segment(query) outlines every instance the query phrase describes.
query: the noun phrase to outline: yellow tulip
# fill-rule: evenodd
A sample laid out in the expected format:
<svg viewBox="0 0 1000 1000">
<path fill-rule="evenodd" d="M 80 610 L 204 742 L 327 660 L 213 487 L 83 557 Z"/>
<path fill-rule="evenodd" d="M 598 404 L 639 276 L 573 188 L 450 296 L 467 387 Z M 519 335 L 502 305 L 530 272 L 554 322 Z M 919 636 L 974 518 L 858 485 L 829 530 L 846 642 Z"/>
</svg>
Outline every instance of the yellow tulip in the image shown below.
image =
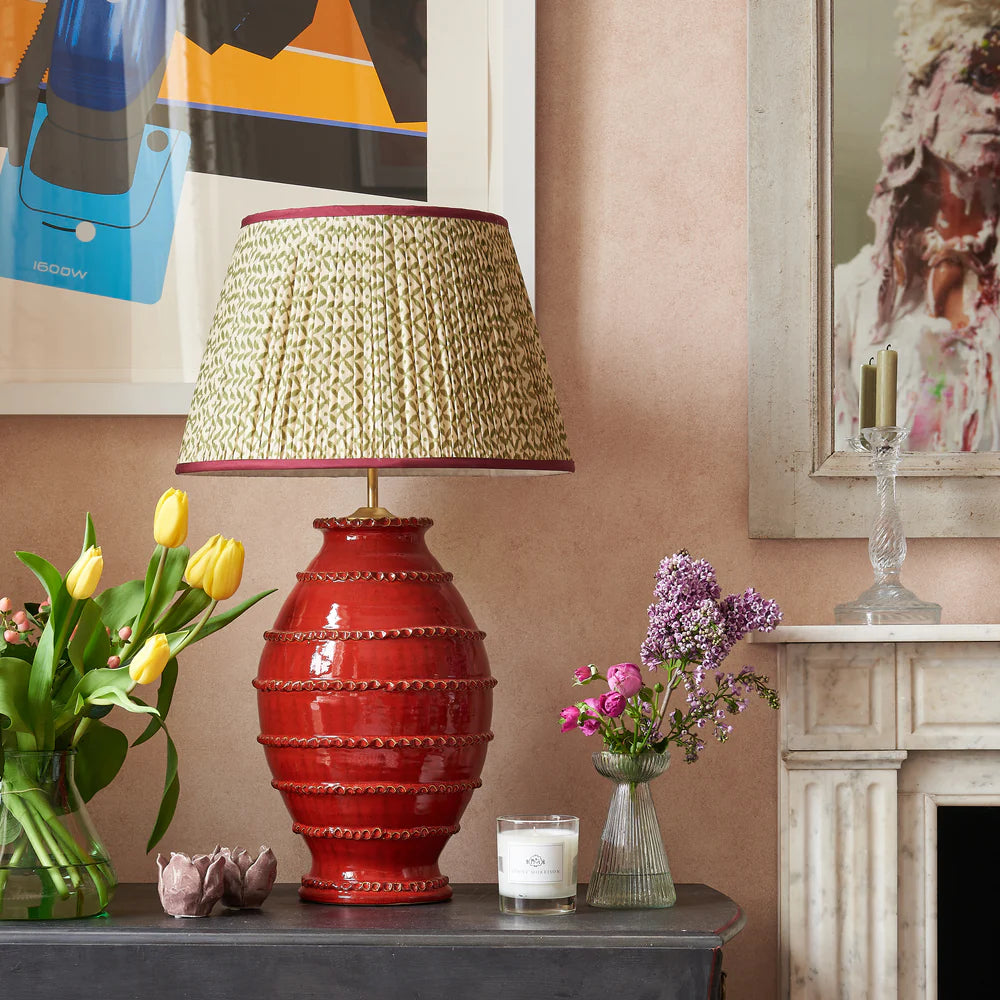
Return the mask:
<svg viewBox="0 0 1000 1000">
<path fill-rule="evenodd" d="M 202 589 L 206 571 L 216 558 L 216 549 L 222 544 L 222 537 L 220 533 L 213 536 L 189 558 L 185 572 L 185 578 L 190 587 Z"/>
<path fill-rule="evenodd" d="M 103 570 L 103 562 L 102 551 L 100 547 L 90 546 L 83 552 L 69 572 L 66 579 L 66 587 L 71 597 L 77 600 L 84 600 L 91 597 L 95 591 Z"/>
<path fill-rule="evenodd" d="M 149 684 L 159 678 L 171 656 L 169 645 L 166 636 L 161 632 L 147 639 L 142 647 L 129 664 L 129 673 L 132 680 L 139 684 Z"/>
<path fill-rule="evenodd" d="M 221 539 L 214 558 L 205 570 L 203 578 L 203 589 L 208 596 L 217 601 L 224 600 L 232 596 L 240 586 L 244 561 L 244 548 L 241 542 L 232 539 Z"/>
<path fill-rule="evenodd" d="M 188 528 L 188 497 L 186 492 L 171 488 L 164 492 L 157 503 L 155 510 L 153 531 L 155 542 L 167 548 L 176 548 L 183 544 L 187 536 Z"/>
</svg>

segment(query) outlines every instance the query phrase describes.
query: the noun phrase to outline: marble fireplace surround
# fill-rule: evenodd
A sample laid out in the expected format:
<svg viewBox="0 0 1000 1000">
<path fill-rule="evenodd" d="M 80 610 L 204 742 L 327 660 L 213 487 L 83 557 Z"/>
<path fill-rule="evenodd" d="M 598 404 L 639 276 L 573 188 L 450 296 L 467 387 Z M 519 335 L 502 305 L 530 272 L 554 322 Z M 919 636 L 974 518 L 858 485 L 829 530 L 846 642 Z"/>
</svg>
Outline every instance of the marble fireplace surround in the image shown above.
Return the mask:
<svg viewBox="0 0 1000 1000">
<path fill-rule="evenodd" d="M 779 689 L 781 694 L 779 801 L 780 952 L 782 997 L 791 1000 L 937 1000 L 936 838 L 938 805 L 1000 805 L 1000 625 L 937 625 L 933 626 L 784 626 L 753 641 L 777 644 Z"/>
</svg>

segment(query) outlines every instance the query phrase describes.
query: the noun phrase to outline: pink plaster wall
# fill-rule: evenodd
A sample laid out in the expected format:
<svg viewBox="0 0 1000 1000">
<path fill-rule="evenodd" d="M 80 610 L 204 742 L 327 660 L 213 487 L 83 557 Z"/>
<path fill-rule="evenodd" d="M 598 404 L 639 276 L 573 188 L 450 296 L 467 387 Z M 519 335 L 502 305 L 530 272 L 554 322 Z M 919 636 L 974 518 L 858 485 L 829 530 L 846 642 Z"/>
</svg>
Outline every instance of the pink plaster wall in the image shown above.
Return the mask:
<svg viewBox="0 0 1000 1000">
<path fill-rule="evenodd" d="M 587 741 L 557 732 L 556 711 L 572 697 L 568 674 L 579 664 L 636 658 L 657 561 L 681 546 L 714 562 L 725 590 L 751 585 L 780 600 L 789 623 L 830 622 L 833 603 L 856 595 L 869 581 L 864 541 L 752 541 L 747 538 L 745 5 L 727 0 L 538 0 L 538 316 L 579 471 L 574 476 L 518 480 L 390 480 L 382 500 L 398 513 L 432 515 L 431 548 L 460 586 L 488 640 L 497 688 L 495 732 L 484 781 L 443 861 L 455 881 L 495 880 L 493 818 L 500 812 L 574 811 L 582 819 L 582 878 L 592 863 L 610 788 L 591 769 Z M 178 418 L 6 418 L 0 422 L 6 469 L 1 511 L 8 553 L 2 560 L 3 591 L 22 599 L 33 595 L 28 577 L 9 553 L 15 547 L 39 550 L 65 567 L 77 555 L 83 510 L 91 509 L 102 536 L 109 581 L 134 573 L 149 553 L 149 510 L 172 476 L 183 421 Z M 748 927 L 727 950 L 731 996 L 754 1000 L 776 997 L 777 718 L 755 704 L 727 746 L 712 746 L 695 767 L 678 763 L 656 785 L 656 798 L 675 878 L 709 883 L 739 900 L 749 915 Z M 163 847 L 184 851 L 208 850 L 217 842 L 275 847 L 284 880 L 295 881 L 307 865 L 255 742 L 257 722 L 252 688 L 262 633 L 278 611 L 277 595 L 224 634 L 186 652 L 171 722 L 180 751 L 183 788 L 177 817 Z M 312 517 L 347 512 L 363 501 L 361 481 L 189 480 L 193 539 L 219 530 L 241 535 L 249 551 L 244 592 L 273 585 L 286 590 L 319 546 Z M 922 596 L 942 602 L 948 622 L 997 621 L 1000 541 L 917 540 L 911 543 L 906 579 Z M 156 868 L 141 850 L 155 813 L 164 747 L 156 740 L 134 752 L 118 782 L 94 802 L 94 813 L 124 880 L 153 880 Z M 773 674 L 772 653 L 744 647 L 734 654 Z"/>
</svg>

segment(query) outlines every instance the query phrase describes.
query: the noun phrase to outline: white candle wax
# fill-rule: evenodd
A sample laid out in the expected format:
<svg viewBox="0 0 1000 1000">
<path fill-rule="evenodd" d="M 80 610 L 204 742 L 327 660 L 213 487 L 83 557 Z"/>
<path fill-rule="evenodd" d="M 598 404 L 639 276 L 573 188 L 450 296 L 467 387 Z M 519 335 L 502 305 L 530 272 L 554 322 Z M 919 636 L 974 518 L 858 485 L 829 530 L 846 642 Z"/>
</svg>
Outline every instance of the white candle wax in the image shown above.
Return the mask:
<svg viewBox="0 0 1000 1000">
<path fill-rule="evenodd" d="M 577 877 L 578 833 L 572 829 L 544 828 L 509 829 L 498 834 L 498 885 L 500 895 L 515 898 L 542 899 L 558 899 L 577 895 Z"/>
</svg>

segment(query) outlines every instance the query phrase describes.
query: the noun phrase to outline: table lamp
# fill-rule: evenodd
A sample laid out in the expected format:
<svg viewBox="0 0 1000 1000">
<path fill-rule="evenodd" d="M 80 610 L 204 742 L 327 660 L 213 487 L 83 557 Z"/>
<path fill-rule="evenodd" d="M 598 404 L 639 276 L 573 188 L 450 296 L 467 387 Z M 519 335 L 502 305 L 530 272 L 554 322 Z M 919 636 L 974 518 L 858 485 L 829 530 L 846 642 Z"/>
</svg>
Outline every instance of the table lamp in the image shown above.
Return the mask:
<svg viewBox="0 0 1000 1000">
<path fill-rule="evenodd" d="M 430 519 L 395 516 L 379 504 L 378 477 L 384 475 L 474 474 L 513 475 L 571 472 L 573 466 L 557 401 L 507 224 L 498 216 L 473 211 L 405 206 L 311 208 L 261 213 L 245 218 L 211 330 L 181 447 L 177 472 L 217 475 L 359 475 L 367 478 L 367 503 L 348 516 L 314 520 L 324 537 L 319 553 L 297 580 L 265 642 L 256 680 L 261 736 L 274 781 L 314 861 L 299 890 L 303 899 L 324 903 L 391 904 L 440 901 L 452 894 L 437 862 L 480 780 L 490 733 L 493 679 L 480 632 L 459 593 L 423 541 Z"/>
</svg>

